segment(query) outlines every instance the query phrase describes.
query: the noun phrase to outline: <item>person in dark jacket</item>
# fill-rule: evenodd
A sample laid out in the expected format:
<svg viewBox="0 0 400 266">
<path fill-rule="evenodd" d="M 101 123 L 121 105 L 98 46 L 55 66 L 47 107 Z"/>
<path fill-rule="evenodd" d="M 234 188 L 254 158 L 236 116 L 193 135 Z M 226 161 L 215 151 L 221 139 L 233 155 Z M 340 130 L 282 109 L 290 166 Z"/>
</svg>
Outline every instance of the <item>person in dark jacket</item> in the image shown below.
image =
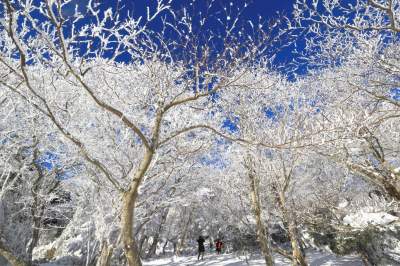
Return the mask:
<svg viewBox="0 0 400 266">
<path fill-rule="evenodd" d="M 201 257 L 202 261 L 204 257 L 205 247 L 204 245 L 205 239 L 200 235 L 197 241 L 198 243 L 198 260 L 200 259 L 200 255 Z"/>
<path fill-rule="evenodd" d="M 219 239 L 218 238 L 215 244 L 217 253 L 217 254 L 221 254 L 223 246 L 223 242 Z"/>
</svg>

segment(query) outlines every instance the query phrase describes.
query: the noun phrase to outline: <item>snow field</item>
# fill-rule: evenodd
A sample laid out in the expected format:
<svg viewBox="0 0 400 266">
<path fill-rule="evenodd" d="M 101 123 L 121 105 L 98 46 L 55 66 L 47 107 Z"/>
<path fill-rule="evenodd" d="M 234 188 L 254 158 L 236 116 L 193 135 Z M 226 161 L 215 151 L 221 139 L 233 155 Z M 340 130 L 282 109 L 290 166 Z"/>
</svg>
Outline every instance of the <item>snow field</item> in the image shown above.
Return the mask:
<svg viewBox="0 0 400 266">
<path fill-rule="evenodd" d="M 233 254 L 224 254 L 220 255 L 212 254 L 206 254 L 203 260 L 198 261 L 197 256 L 168 257 L 146 261 L 142 264 L 145 266 L 192 266 L 192 265 L 203 266 L 264 266 L 265 262 L 260 255 L 257 256 L 249 260 L 247 265 L 244 257 L 239 258 Z M 340 257 L 332 254 L 319 252 L 320 251 L 307 251 L 307 259 L 310 266 L 362 266 L 363 264 L 360 258 L 353 256 L 346 256 Z M 279 266 L 290 265 L 290 261 L 279 255 L 275 255 L 275 265 Z"/>
</svg>

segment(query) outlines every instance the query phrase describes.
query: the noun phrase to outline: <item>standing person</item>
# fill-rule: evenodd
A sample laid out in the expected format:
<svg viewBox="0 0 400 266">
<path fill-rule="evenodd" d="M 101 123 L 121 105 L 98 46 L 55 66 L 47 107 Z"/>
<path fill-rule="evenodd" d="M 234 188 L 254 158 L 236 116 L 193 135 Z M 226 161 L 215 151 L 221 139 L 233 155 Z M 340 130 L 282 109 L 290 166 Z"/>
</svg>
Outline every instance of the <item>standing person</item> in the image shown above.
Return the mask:
<svg viewBox="0 0 400 266">
<path fill-rule="evenodd" d="M 221 254 L 223 246 L 223 242 L 219 239 L 217 239 L 216 244 L 216 248 L 217 254 Z"/>
<path fill-rule="evenodd" d="M 198 261 L 200 258 L 200 254 L 201 256 L 202 261 L 204 257 L 205 247 L 204 245 L 205 239 L 200 235 L 197 241 L 198 243 Z"/>
</svg>

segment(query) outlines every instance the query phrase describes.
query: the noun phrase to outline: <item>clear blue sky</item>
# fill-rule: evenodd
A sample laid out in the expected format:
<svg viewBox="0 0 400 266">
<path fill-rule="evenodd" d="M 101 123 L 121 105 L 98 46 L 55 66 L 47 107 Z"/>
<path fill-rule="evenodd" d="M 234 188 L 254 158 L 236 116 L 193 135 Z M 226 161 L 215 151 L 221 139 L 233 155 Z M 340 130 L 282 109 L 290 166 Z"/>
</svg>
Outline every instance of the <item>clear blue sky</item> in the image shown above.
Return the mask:
<svg viewBox="0 0 400 266">
<path fill-rule="evenodd" d="M 222 11 L 224 6 L 229 8 L 231 2 L 235 6 L 243 6 L 246 1 L 248 5 L 243 13 L 241 18 L 245 21 L 250 20 L 254 22 L 258 21 L 260 16 L 263 21 L 267 21 L 278 17 L 278 13 L 289 16 L 293 9 L 293 0 L 254 0 L 250 1 L 240 0 L 216 0 L 215 2 L 213 11 L 216 12 Z M 135 15 L 140 15 L 145 16 L 147 3 L 153 3 L 153 8 L 156 1 L 152 0 L 123 0 L 122 2 L 126 7 L 129 10 L 133 11 Z M 172 0 L 173 9 L 176 11 L 185 7 L 190 9 L 190 3 L 194 0 Z M 292 58 L 290 51 L 290 49 L 286 49 L 279 55 L 277 60 L 282 63 Z M 197 0 L 195 1 L 204 3 L 210 1 L 204 0 Z M 113 3 L 113 1 L 107 0 L 108 2 Z"/>
<path fill-rule="evenodd" d="M 293 10 L 293 4 L 294 0 L 252 0 L 248 1 L 242 0 L 216 0 L 215 8 L 212 10 L 215 12 L 222 11 L 224 6 L 229 9 L 230 3 L 233 3 L 233 6 L 243 6 L 246 1 L 248 4 L 241 17 L 243 21 L 251 20 L 256 24 L 260 17 L 263 22 L 275 19 L 279 16 L 278 13 L 282 15 L 290 16 Z M 146 3 L 152 2 L 148 0 L 134 0 L 132 1 L 126 0 L 127 6 L 128 8 L 137 11 L 134 13 L 144 15 Z M 293 58 L 290 47 L 276 55 L 276 63 L 284 63 L 289 61 Z M 193 0 L 173 0 L 173 9 L 178 10 L 184 7 L 188 7 Z M 196 0 L 196 2 L 210 2 L 206 0 Z"/>
<path fill-rule="evenodd" d="M 250 3 L 245 14 L 247 19 L 257 19 L 258 15 L 260 15 L 266 18 L 272 18 L 276 12 L 286 12 L 287 14 L 291 12 L 293 3 L 293 0 L 254 0 L 252 1 L 246 1 Z M 145 8 L 149 3 L 153 3 L 153 7 L 156 1 L 152 0 L 123 0 L 121 3 L 131 10 L 135 10 L 135 14 L 145 14 Z M 183 7 L 189 7 L 191 0 L 173 0 L 172 4 L 175 10 Z M 231 1 L 234 5 L 239 4 L 245 2 L 241 0 L 217 0 L 216 3 L 221 6 L 229 6 Z M 103 1 L 103 3 L 111 4 L 115 4 L 116 1 L 108 0 Z M 208 0 L 198 0 L 197 1 L 205 2 Z M 87 0 L 83 0 L 83 2 Z"/>
<path fill-rule="evenodd" d="M 224 6 L 229 6 L 231 2 L 235 5 L 243 5 L 244 1 L 249 3 L 243 18 L 247 19 L 256 20 L 260 14 L 265 19 L 273 18 L 276 14 L 276 12 L 280 12 L 286 14 L 290 14 L 292 10 L 293 0 L 253 0 L 249 1 L 241 0 L 216 0 L 216 6 L 220 6 L 221 8 Z M 124 7 L 125 10 L 133 11 L 136 16 L 145 15 L 147 6 L 154 7 L 156 3 L 156 0 L 122 0 L 119 5 Z M 173 9 L 176 10 L 186 7 L 188 8 L 193 0 L 173 0 L 172 3 Z M 93 0 L 93 2 L 99 2 L 108 6 L 117 7 L 117 1 L 111 0 Z M 85 7 L 89 0 L 75 0 L 71 2 L 71 7 L 78 3 L 81 9 Z M 206 0 L 196 0 L 195 2 L 200 3 L 204 3 L 209 1 Z"/>
<path fill-rule="evenodd" d="M 243 23 L 250 20 L 256 25 L 260 18 L 264 22 L 278 17 L 278 13 L 285 15 L 290 15 L 292 11 L 293 0 L 215 0 L 215 4 L 211 12 L 220 17 L 224 17 L 224 7 L 231 8 L 231 2 L 233 7 L 242 7 L 246 1 L 248 5 L 241 16 Z M 146 9 L 149 5 L 151 10 L 154 10 L 157 2 L 156 0 L 123 0 L 119 1 L 111 0 L 91 0 L 95 3 L 100 3 L 101 9 L 105 9 L 111 7 L 115 11 L 118 7 L 120 10 L 120 17 L 124 18 L 128 12 L 135 18 L 141 17 L 146 17 Z M 204 11 L 207 2 L 211 0 L 172 0 L 172 8 L 176 13 L 184 7 L 190 10 L 195 6 L 194 12 Z M 90 0 L 72 0 L 70 4 L 64 7 L 63 11 L 64 15 L 72 15 L 77 4 L 79 10 L 84 12 L 89 1 Z M 291 49 L 287 49 L 277 55 L 277 63 L 283 63 L 290 60 L 292 58 Z M 149 25 L 155 30 L 160 26 L 159 22 L 155 22 Z M 212 29 L 214 26 L 212 23 L 207 26 Z M 0 17 L 4 11 L 0 7 Z M 35 0 L 33 1 L 38 3 L 42 0 Z M 191 5 L 192 1 L 196 4 Z M 39 16 L 37 19 L 41 19 Z"/>
<path fill-rule="evenodd" d="M 215 0 L 214 6 L 211 12 L 215 15 L 223 17 L 224 12 L 223 7 L 231 8 L 231 2 L 233 7 L 242 7 L 246 1 L 248 4 L 241 17 L 243 22 L 250 20 L 256 25 L 260 18 L 264 22 L 278 17 L 278 13 L 285 15 L 290 15 L 292 11 L 293 0 L 221 0 Z M 119 2 L 112 0 L 93 0 L 91 1 L 101 3 L 103 8 L 113 7 L 113 11 L 120 7 L 120 17 L 124 18 L 128 11 L 133 17 L 138 18 L 139 16 L 146 17 L 146 10 L 147 6 L 150 6 L 150 10 L 154 10 L 156 5 L 157 0 L 123 0 Z M 193 11 L 193 5 L 195 8 L 194 12 L 202 11 L 204 15 L 204 12 L 206 4 L 210 0 L 172 0 L 172 7 L 175 12 L 177 12 L 183 8 Z M 78 7 L 83 12 L 89 0 L 73 0 L 69 7 L 64 10 L 65 13 L 73 12 L 77 3 Z M 277 62 L 282 63 L 292 58 L 290 49 L 287 49 L 278 55 Z M 155 22 L 149 26 L 156 30 L 160 25 Z M 214 27 L 214 25 L 210 23 L 210 27 Z M 196 4 L 191 5 L 192 1 Z"/>
</svg>

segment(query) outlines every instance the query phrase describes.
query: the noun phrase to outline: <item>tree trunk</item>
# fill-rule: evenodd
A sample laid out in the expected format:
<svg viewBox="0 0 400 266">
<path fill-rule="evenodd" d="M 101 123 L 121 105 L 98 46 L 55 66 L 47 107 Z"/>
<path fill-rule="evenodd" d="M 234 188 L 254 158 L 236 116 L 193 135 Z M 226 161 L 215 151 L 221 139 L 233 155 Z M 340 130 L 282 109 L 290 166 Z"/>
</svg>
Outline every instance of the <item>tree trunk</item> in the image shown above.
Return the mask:
<svg viewBox="0 0 400 266">
<path fill-rule="evenodd" d="M 157 247 L 158 241 L 159 241 L 161 232 L 162 232 L 163 226 L 165 223 L 168 215 L 169 209 L 167 209 L 162 212 L 159 226 L 155 235 L 151 246 L 147 255 L 147 258 L 151 258 L 150 257 L 155 255 Z"/>
<path fill-rule="evenodd" d="M 140 256 L 143 257 L 142 254 L 143 256 L 143 247 L 146 242 L 147 242 L 148 238 L 148 236 L 144 234 L 143 233 L 139 241 L 139 248 L 138 248 Z"/>
<path fill-rule="evenodd" d="M 179 242 L 178 246 L 176 250 L 176 255 L 180 255 L 181 252 L 184 246 L 188 229 L 191 222 L 192 213 L 190 210 L 189 215 L 189 216 L 182 233 L 182 237 L 180 241 Z"/>
<path fill-rule="evenodd" d="M 39 240 L 39 233 L 40 235 L 39 229 L 44 211 L 45 206 L 44 205 L 39 198 L 39 194 L 43 184 L 44 178 L 44 174 L 41 167 L 38 163 L 39 159 L 39 151 L 36 145 L 33 153 L 34 157 L 33 165 L 37 172 L 38 176 L 34 182 L 31 190 L 33 198 L 32 208 L 31 209 L 31 213 L 33 221 L 32 232 L 32 237 L 30 242 L 27 248 L 28 261 L 31 263 L 32 262 L 33 250 L 36 247 Z"/>
<path fill-rule="evenodd" d="M 290 221 L 288 227 L 289 237 L 291 242 L 292 252 L 292 265 L 295 266 L 299 265 L 303 266 L 307 266 L 308 265 L 304 257 L 298 240 L 297 233 L 297 229 L 295 223 L 291 222 Z"/>
<path fill-rule="evenodd" d="M 37 245 L 39 240 L 39 236 L 40 230 L 39 232 L 40 225 L 42 218 L 44 207 L 43 205 L 41 209 L 40 207 L 39 213 L 37 213 L 34 211 L 32 211 L 33 219 L 32 238 L 27 248 L 28 261 L 32 262 L 33 250 Z"/>
<path fill-rule="evenodd" d="M 39 228 L 41 219 L 38 219 L 34 218 L 34 223 L 33 227 L 32 238 L 28 246 L 27 251 L 28 259 L 31 263 L 32 261 L 33 251 L 34 247 L 36 247 L 39 240 Z"/>
<path fill-rule="evenodd" d="M 135 205 L 138 195 L 138 189 L 145 174 L 152 160 L 154 154 L 152 150 L 147 150 L 141 163 L 133 178 L 128 191 L 124 193 L 122 202 L 121 221 L 121 231 L 123 246 L 127 260 L 129 266 L 142 266 L 139 251 L 135 240 L 133 235 L 134 217 L 134 211 Z"/>
<path fill-rule="evenodd" d="M 155 255 L 157 247 L 157 246 L 159 239 L 159 234 L 156 234 L 153 238 L 153 240 L 148 252 L 146 258 L 149 258 Z"/>
<path fill-rule="evenodd" d="M 268 237 L 269 233 L 267 228 L 264 224 L 262 220 L 261 205 L 259 198 L 259 183 L 258 181 L 250 169 L 248 176 L 250 182 L 251 196 L 251 200 L 253 211 L 256 221 L 257 231 L 257 235 L 260 245 L 261 251 L 264 257 L 267 266 L 271 266 L 274 265 L 271 248 L 270 247 Z"/>
<path fill-rule="evenodd" d="M 136 182 L 129 191 L 125 193 L 123 200 L 123 204 L 121 218 L 122 227 L 121 230 L 123 246 L 127 260 L 129 266 L 142 266 L 137 246 L 135 240 L 133 236 L 134 212 L 134 208 L 137 197 L 138 182 Z"/>
<path fill-rule="evenodd" d="M 40 228 L 42 220 L 46 205 L 43 201 L 39 196 L 41 193 L 45 193 L 45 195 L 49 195 L 60 185 L 60 181 L 55 181 L 54 184 L 45 181 L 45 175 L 43 171 L 42 167 L 39 163 L 39 150 L 37 146 L 38 143 L 36 141 L 34 152 L 34 159 L 32 163 L 37 172 L 38 176 L 34 182 L 31 190 L 33 199 L 33 205 L 32 203 L 31 213 L 33 221 L 32 234 L 32 238 L 27 248 L 28 261 L 32 264 L 33 249 L 36 247 L 39 241 L 40 233 Z M 55 236 L 58 237 L 58 235 Z"/>
<path fill-rule="evenodd" d="M 173 253 L 175 254 L 179 253 L 177 251 L 177 243 L 175 242 L 173 242 Z"/>
<path fill-rule="evenodd" d="M 292 265 L 295 266 L 301 265 L 302 266 L 306 266 L 308 265 L 303 255 L 298 237 L 297 227 L 296 224 L 290 216 L 286 207 L 286 199 L 285 194 L 283 191 L 277 192 L 279 191 L 274 191 L 277 195 L 278 206 L 280 207 L 283 216 L 284 224 L 286 224 L 288 228 L 288 233 L 291 244 L 292 252 Z M 275 189 L 277 189 L 276 186 Z"/>
<path fill-rule="evenodd" d="M 362 250 L 359 254 L 359 255 L 361 258 L 364 265 L 365 266 L 374 266 L 376 265 L 370 258 L 369 254 L 367 252 L 363 251 Z"/>
<path fill-rule="evenodd" d="M 113 247 L 112 245 L 108 245 L 106 241 L 103 241 L 101 250 L 100 257 L 97 264 L 99 266 L 110 266 L 111 264 L 111 259 L 113 252 Z"/>
<path fill-rule="evenodd" d="M 397 201 L 400 201 L 400 181 L 398 177 L 397 179 L 395 173 L 387 169 L 381 171 L 377 171 L 368 168 L 362 165 L 359 165 L 355 163 L 351 163 L 347 162 L 346 165 L 350 171 L 365 177 L 365 180 L 369 182 L 382 188 L 389 196 Z"/>
<path fill-rule="evenodd" d="M 163 246 L 162 252 L 164 256 L 166 252 L 165 250 L 169 241 L 167 240 L 169 239 L 167 239 Z"/>
<path fill-rule="evenodd" d="M 21 260 L 16 256 L 5 246 L 1 240 L 0 241 L 0 256 L 4 257 L 12 266 L 28 266 L 28 264 L 22 260 Z"/>
</svg>

